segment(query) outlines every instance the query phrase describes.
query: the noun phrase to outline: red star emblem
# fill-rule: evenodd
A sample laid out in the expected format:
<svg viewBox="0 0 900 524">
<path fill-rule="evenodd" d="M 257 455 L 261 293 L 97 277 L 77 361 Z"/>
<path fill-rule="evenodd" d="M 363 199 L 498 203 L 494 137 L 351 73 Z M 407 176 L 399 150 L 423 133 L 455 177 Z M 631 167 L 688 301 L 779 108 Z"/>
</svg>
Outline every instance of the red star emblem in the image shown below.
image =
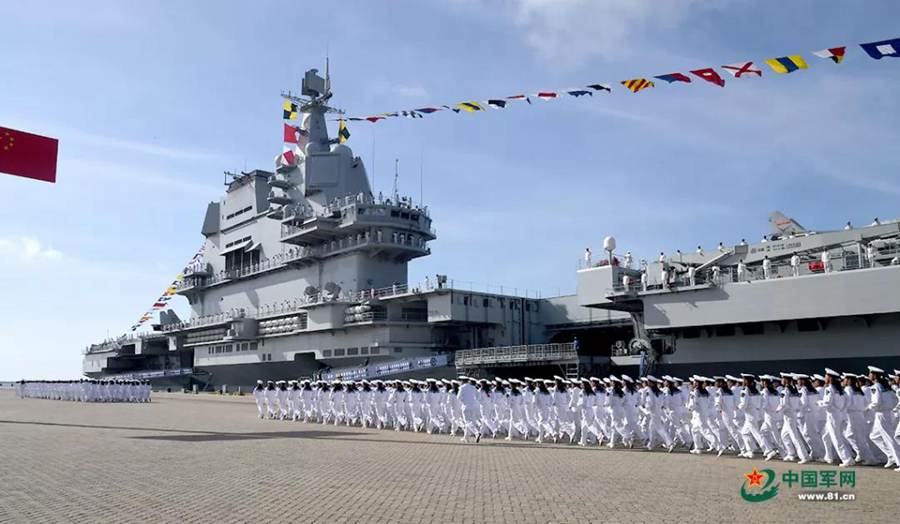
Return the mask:
<svg viewBox="0 0 900 524">
<path fill-rule="evenodd" d="M 765 475 L 760 474 L 758 470 L 754 467 L 750 473 L 744 475 L 749 482 L 749 487 L 757 486 L 762 487 L 762 481 Z"/>
</svg>

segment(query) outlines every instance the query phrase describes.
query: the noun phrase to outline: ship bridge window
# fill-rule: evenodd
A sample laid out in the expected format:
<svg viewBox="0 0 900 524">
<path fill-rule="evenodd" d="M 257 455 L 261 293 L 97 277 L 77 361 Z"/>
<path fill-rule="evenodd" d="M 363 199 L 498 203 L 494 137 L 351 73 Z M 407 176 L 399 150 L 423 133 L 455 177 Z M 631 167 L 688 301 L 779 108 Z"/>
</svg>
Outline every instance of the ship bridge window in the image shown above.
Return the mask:
<svg viewBox="0 0 900 524">
<path fill-rule="evenodd" d="M 407 219 L 407 221 L 410 217 L 409 214 L 405 212 L 401 212 L 400 214 L 400 218 L 403 219 Z"/>
<path fill-rule="evenodd" d="M 740 324 L 741 332 L 745 335 L 762 335 L 764 332 L 764 323 L 760 322 L 755 322 L 753 323 L 748 323 Z"/>
<path fill-rule="evenodd" d="M 372 355 L 380 354 L 380 348 L 378 347 L 370 347 L 369 349 L 369 353 Z"/>
<path fill-rule="evenodd" d="M 326 358 L 332 356 L 332 350 L 328 349 L 322 351 L 322 356 Z"/>
<path fill-rule="evenodd" d="M 395 210 L 392 210 L 390 216 L 393 217 L 399 217 L 399 212 Z"/>
<path fill-rule="evenodd" d="M 334 349 L 334 356 L 337 357 L 341 357 L 345 356 L 345 349 L 343 348 L 338 348 Z"/>
<path fill-rule="evenodd" d="M 490 307 L 490 299 L 488 298 L 484 298 L 483 301 L 483 307 L 487 308 Z"/>
<path fill-rule="evenodd" d="M 350 356 L 355 356 L 359 354 L 359 348 L 353 347 L 351 348 L 347 348 L 347 355 Z"/>
</svg>

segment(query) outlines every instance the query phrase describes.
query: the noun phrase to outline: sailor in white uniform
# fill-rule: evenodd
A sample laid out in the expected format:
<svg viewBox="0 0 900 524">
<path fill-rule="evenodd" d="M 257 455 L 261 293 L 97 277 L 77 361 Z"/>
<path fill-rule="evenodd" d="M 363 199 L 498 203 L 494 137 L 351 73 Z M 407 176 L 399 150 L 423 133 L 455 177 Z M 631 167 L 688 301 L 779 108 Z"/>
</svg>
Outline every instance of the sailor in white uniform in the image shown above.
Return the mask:
<svg viewBox="0 0 900 524">
<path fill-rule="evenodd" d="M 896 424 L 892 413 L 897 404 L 897 399 L 885 377 L 885 373 L 882 369 L 872 366 L 868 366 L 869 376 L 873 383 L 872 387 L 872 398 L 868 408 L 875 413 L 871 432 L 870 439 L 887 457 L 887 461 L 884 467 L 889 468 L 893 466 L 900 468 L 900 446 L 894 439 Z"/>
<path fill-rule="evenodd" d="M 260 419 L 265 418 L 266 412 L 266 408 L 265 389 L 264 384 L 262 380 L 257 380 L 256 385 L 253 390 L 253 395 L 257 405 L 258 415 Z"/>
<path fill-rule="evenodd" d="M 859 382 L 859 377 L 851 373 L 844 373 L 842 377 L 844 381 L 844 389 L 847 399 L 846 411 L 847 415 L 847 423 L 844 428 L 843 435 L 855 453 L 854 462 L 873 465 L 878 462 L 869 444 L 869 438 L 870 430 L 865 419 L 865 412 L 869 402 Z"/>
<path fill-rule="evenodd" d="M 795 251 L 790 260 L 790 264 L 793 277 L 799 277 L 800 257 Z"/>
<path fill-rule="evenodd" d="M 846 409 L 847 397 L 840 384 L 840 374 L 826 367 L 825 374 L 825 384 L 822 399 L 817 403 L 824 408 L 826 415 L 825 430 L 823 437 L 826 449 L 833 448 L 841 461 L 840 467 L 855 466 L 850 447 L 843 434 L 843 429 L 847 422 L 846 417 Z"/>
<path fill-rule="evenodd" d="M 457 396 L 460 405 L 463 422 L 463 435 L 461 441 L 468 442 L 469 436 L 474 436 L 476 443 L 480 442 L 481 437 L 481 433 L 479 429 L 481 416 L 481 407 L 479 399 L 479 392 L 475 386 L 475 380 L 468 377 L 460 377 L 461 384 L 458 391 Z"/>
</svg>

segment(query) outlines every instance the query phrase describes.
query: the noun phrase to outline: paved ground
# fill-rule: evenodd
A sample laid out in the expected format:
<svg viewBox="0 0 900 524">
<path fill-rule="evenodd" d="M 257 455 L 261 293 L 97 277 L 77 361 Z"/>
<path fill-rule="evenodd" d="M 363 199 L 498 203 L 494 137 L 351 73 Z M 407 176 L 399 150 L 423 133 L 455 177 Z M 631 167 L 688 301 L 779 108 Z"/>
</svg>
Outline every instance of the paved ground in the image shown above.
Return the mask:
<svg viewBox="0 0 900 524">
<path fill-rule="evenodd" d="M 176 394 L 156 396 L 152 404 L 82 404 L 56 401 L 18 400 L 8 390 L 0 392 L 0 522 L 136 522 L 247 522 L 291 518 L 314 522 L 600 522 L 783 522 L 787 521 L 898 522 L 900 473 L 878 468 L 855 468 L 856 488 L 839 490 L 857 495 L 853 502 L 806 502 L 795 495 L 816 490 L 781 487 L 779 494 L 767 502 L 748 503 L 739 496 L 742 480 L 752 466 L 773 468 L 781 476 L 790 466 L 735 458 L 598 449 L 493 441 L 466 445 L 451 437 L 259 420 L 250 399 Z"/>
</svg>

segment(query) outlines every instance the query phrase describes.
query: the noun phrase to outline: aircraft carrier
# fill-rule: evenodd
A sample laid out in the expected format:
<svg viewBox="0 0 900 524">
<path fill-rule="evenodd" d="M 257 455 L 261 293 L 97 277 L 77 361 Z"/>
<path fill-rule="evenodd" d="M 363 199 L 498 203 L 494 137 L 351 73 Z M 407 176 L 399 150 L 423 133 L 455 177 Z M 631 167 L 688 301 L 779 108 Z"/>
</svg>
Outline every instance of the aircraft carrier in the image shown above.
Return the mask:
<svg viewBox="0 0 900 524">
<path fill-rule="evenodd" d="M 152 331 L 93 343 L 84 349 L 83 373 L 92 378 L 147 378 L 157 386 L 249 386 L 259 379 L 408 377 L 413 376 L 562 374 L 570 377 L 619 371 L 637 374 L 652 371 L 678 374 L 753 371 L 852 369 L 864 362 L 890 368 L 900 367 L 900 266 L 897 259 L 900 224 L 894 221 L 854 229 L 814 232 L 775 212 L 771 232 L 762 241 L 688 253 L 662 254 L 656 261 L 635 263 L 630 253 L 618 254 L 610 236 L 603 257 L 582 259 L 575 296 L 539 297 L 498 288 L 475 292 L 447 275 L 434 275 L 419 283 L 408 282 L 408 262 L 431 254 L 429 243 L 437 238 L 428 207 L 400 194 L 374 195 L 363 162 L 350 148 L 329 136 L 326 119 L 331 92 L 328 78 L 311 69 L 304 77 L 298 101 L 305 144 L 290 161 L 280 154 L 272 171 L 256 170 L 233 175 L 221 200 L 209 203 L 200 231 L 204 241 L 202 252 L 186 269 L 176 292 L 188 300 L 193 316 L 182 321 L 173 311 L 162 311 Z"/>
</svg>

